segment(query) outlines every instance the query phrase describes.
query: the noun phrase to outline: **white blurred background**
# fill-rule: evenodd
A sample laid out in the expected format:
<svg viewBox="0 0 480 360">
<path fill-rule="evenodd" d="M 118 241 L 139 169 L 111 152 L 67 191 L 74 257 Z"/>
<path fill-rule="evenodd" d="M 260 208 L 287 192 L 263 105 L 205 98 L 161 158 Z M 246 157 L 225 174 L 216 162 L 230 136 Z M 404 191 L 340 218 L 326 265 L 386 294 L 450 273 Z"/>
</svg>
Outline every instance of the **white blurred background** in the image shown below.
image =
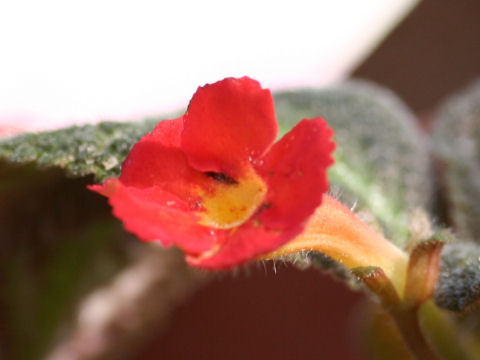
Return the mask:
<svg viewBox="0 0 480 360">
<path fill-rule="evenodd" d="M 93 122 L 106 119 L 124 120 L 168 112 L 185 106 L 198 86 L 230 76 L 248 75 L 260 81 L 265 88 L 277 89 L 307 86 L 322 86 L 343 79 L 415 5 L 419 0 L 396 0 L 276 1 L 246 0 L 239 2 L 215 0 L 193 1 L 75 1 L 47 0 L 43 1 L 3 0 L 0 4 L 0 127 L 30 130 L 49 129 L 74 123 Z"/>
</svg>

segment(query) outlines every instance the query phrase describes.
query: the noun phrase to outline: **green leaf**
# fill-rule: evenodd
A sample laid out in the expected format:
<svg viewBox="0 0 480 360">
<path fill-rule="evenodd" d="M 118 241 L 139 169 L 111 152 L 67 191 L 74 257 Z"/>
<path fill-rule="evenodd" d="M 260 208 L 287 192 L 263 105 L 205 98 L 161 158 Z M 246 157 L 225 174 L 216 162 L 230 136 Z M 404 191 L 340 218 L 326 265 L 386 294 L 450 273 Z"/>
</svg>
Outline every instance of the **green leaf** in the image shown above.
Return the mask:
<svg viewBox="0 0 480 360">
<path fill-rule="evenodd" d="M 350 289 L 360 289 L 362 285 L 349 269 L 342 264 L 336 261 L 327 255 L 318 252 L 304 251 L 281 257 L 280 260 L 291 263 L 301 270 L 307 269 L 313 266 L 320 271 L 329 273 L 346 284 Z"/>
<path fill-rule="evenodd" d="M 459 243 L 455 244 L 450 244 L 445 247 L 442 257 L 439 278 L 436 286 L 435 295 L 435 301 L 438 306 L 453 311 L 463 311 L 475 305 L 480 299 L 480 247 L 474 244 L 466 244 Z"/>
<path fill-rule="evenodd" d="M 155 125 L 160 119 L 152 118 L 141 122 L 125 123 L 105 122 L 95 125 L 75 126 L 55 131 L 22 134 L 13 138 L 0 141 L 0 158 L 11 162 L 23 164 L 30 163 L 43 167 L 59 167 L 65 169 L 69 175 L 80 176 L 93 174 L 99 182 L 108 177 L 114 177 L 120 175 L 121 165 L 134 143 L 138 141 L 142 135 L 152 130 Z"/>
<path fill-rule="evenodd" d="M 442 176 L 442 193 L 447 201 L 446 211 L 449 218 L 452 222 L 456 232 L 461 238 L 480 242 L 480 191 L 480 79 L 468 88 L 446 100 L 437 113 L 433 135 L 434 150 L 438 161 Z"/>
<path fill-rule="evenodd" d="M 337 144 L 335 155 L 336 162 L 329 172 L 329 176 L 332 186 L 337 188 L 342 202 L 352 205 L 357 203 L 361 207 L 367 207 L 385 228 L 387 237 L 400 246 L 404 247 L 408 234 L 408 213 L 412 207 L 428 207 L 431 195 L 430 168 L 429 159 L 424 138 L 416 126 L 414 116 L 396 96 L 383 88 L 362 82 L 354 82 L 323 90 L 309 90 L 279 93 L 275 96 L 277 116 L 282 133 L 286 131 L 303 118 L 323 117 L 335 131 L 335 140 Z"/>
</svg>

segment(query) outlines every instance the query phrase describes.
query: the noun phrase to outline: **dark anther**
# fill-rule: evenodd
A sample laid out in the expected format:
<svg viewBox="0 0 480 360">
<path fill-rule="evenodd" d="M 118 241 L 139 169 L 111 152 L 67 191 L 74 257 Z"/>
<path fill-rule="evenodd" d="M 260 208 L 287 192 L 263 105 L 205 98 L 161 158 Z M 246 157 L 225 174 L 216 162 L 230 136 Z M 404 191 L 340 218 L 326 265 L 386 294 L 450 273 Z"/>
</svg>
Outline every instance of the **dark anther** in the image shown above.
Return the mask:
<svg viewBox="0 0 480 360">
<path fill-rule="evenodd" d="M 257 211 L 257 215 L 270 208 L 273 206 L 271 203 L 264 203 L 262 204 L 261 204 Z"/>
<path fill-rule="evenodd" d="M 232 185 L 238 184 L 238 182 L 234 179 L 230 177 L 223 173 L 219 173 L 210 171 L 209 172 L 205 172 L 206 175 L 212 178 L 221 183 Z"/>
</svg>

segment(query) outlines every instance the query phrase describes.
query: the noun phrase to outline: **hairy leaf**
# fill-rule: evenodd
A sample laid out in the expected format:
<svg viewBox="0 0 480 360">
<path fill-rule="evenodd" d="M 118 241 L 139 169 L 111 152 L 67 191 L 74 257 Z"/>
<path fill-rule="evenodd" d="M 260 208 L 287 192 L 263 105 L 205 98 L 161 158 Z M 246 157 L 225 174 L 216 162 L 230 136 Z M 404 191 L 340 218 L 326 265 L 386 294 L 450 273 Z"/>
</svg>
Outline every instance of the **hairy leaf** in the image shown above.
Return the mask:
<svg viewBox="0 0 480 360">
<path fill-rule="evenodd" d="M 434 138 L 433 142 L 435 153 L 438 159 L 438 166 L 441 171 L 443 194 L 447 201 L 447 214 L 457 233 L 463 238 L 480 242 L 480 191 L 480 79 L 478 81 L 462 92 L 448 99 L 440 108 L 435 119 Z"/>
<path fill-rule="evenodd" d="M 152 129 L 159 119 L 148 119 L 142 122 L 126 123 L 105 122 L 95 125 L 75 126 L 53 131 L 21 134 L 15 137 L 0 141 L 0 157 L 12 163 L 32 163 L 41 167 L 59 167 L 65 169 L 68 175 L 81 176 L 92 174 L 100 181 L 111 176 L 116 176 L 120 174 L 121 164 L 135 142 L 139 140 L 141 136 Z"/>
<path fill-rule="evenodd" d="M 325 118 L 334 130 L 337 147 L 335 155 L 336 163 L 330 170 L 329 177 L 333 187 L 338 189 L 342 202 L 353 205 L 357 203 L 361 207 L 367 207 L 385 228 L 388 238 L 400 246 L 404 246 L 408 235 L 408 211 L 415 206 L 428 207 L 431 195 L 430 172 L 429 160 L 424 139 L 416 126 L 414 116 L 397 97 L 387 90 L 364 82 L 354 82 L 323 90 L 310 90 L 280 93 L 275 96 L 277 116 L 282 130 L 286 131 L 299 119 L 320 116 Z"/>
<path fill-rule="evenodd" d="M 473 244 L 466 244 L 458 243 L 445 246 L 442 257 L 439 278 L 436 286 L 435 295 L 435 301 L 437 305 L 443 308 L 454 311 L 462 311 L 473 305 L 480 300 L 480 247 Z"/>
</svg>

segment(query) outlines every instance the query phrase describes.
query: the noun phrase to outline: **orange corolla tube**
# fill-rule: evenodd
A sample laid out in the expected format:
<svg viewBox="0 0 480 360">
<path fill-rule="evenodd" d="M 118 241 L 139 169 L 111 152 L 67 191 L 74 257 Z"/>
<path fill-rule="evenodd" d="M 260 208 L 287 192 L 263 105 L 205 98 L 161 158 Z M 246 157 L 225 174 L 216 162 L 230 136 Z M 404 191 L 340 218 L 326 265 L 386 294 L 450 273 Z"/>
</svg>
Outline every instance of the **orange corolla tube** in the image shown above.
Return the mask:
<svg viewBox="0 0 480 360">
<path fill-rule="evenodd" d="M 308 221 L 303 232 L 292 240 L 275 251 L 264 257 L 270 259 L 303 251 L 316 251 L 327 255 L 350 269 L 367 266 L 380 267 L 392 282 L 401 298 L 404 292 L 406 273 L 408 262 L 408 255 L 366 224 L 357 216 L 345 206 L 333 198 L 327 195 L 323 195 L 322 202 Z"/>
</svg>

